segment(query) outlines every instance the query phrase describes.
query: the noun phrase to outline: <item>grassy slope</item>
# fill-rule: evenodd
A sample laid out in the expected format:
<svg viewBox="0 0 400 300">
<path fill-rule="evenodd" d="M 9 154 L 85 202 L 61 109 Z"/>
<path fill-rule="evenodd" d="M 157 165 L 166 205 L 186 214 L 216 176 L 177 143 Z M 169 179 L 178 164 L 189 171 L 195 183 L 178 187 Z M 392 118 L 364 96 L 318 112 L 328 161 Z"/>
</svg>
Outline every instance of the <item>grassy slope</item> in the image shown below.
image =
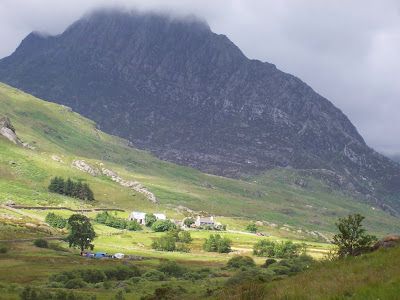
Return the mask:
<svg viewBox="0 0 400 300">
<path fill-rule="evenodd" d="M 174 209 L 180 205 L 199 211 L 206 211 L 229 217 L 225 221 L 231 228 L 240 227 L 250 220 L 260 220 L 297 227 L 324 232 L 330 232 L 337 217 L 353 212 L 359 212 L 368 216 L 369 228 L 379 234 L 398 232 L 400 228 L 399 222 L 378 209 L 373 210 L 370 206 L 355 201 L 337 193 L 332 192 L 321 183 L 314 180 L 305 190 L 291 183 L 295 173 L 287 170 L 275 170 L 248 181 L 230 179 L 204 174 L 198 171 L 159 160 L 147 153 L 127 146 L 125 141 L 98 131 L 93 122 L 58 105 L 40 100 L 0 83 L 0 114 L 9 116 L 20 137 L 26 142 L 35 146 L 37 150 L 31 150 L 15 146 L 0 137 L 0 202 L 11 199 L 18 203 L 81 206 L 80 202 L 64 197 L 48 193 L 46 188 L 51 177 L 57 175 L 85 180 L 93 187 L 97 201 L 96 205 L 123 207 L 128 210 L 164 211 L 173 217 L 182 217 L 182 213 Z M 106 167 L 118 172 L 124 178 L 138 180 L 154 192 L 160 201 L 158 205 L 152 204 L 141 195 L 116 184 L 106 177 L 93 177 L 71 167 L 71 161 L 78 158 L 84 159 L 94 165 L 102 161 Z M 50 158 L 54 154 L 62 158 L 63 163 L 56 162 Z"/>
<path fill-rule="evenodd" d="M 377 252 L 362 256 L 349 258 L 343 261 L 327 262 L 320 263 L 309 271 L 281 281 L 271 283 L 267 288 L 268 299 L 366 299 L 399 299 L 400 291 L 400 247 L 390 249 L 383 249 Z"/>
</svg>

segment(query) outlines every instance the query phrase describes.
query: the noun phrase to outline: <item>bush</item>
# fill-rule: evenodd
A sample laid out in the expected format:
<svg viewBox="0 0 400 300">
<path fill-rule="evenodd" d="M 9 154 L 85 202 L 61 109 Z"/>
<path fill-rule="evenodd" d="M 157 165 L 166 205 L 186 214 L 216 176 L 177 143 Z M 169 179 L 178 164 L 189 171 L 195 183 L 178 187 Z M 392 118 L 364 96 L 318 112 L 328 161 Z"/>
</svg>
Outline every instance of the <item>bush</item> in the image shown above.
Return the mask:
<svg viewBox="0 0 400 300">
<path fill-rule="evenodd" d="M 269 257 L 282 258 L 289 258 L 298 256 L 302 253 L 304 249 L 304 245 L 300 244 L 295 244 L 291 241 L 281 242 L 279 243 L 267 240 L 261 240 L 255 244 L 253 248 L 253 254 L 257 256 Z"/>
<path fill-rule="evenodd" d="M 236 256 L 229 259 L 229 261 L 227 263 L 227 267 L 232 268 L 253 267 L 255 267 L 255 263 L 253 259 L 251 257 L 245 256 Z"/>
<path fill-rule="evenodd" d="M 192 218 L 185 218 L 183 222 L 183 223 L 186 227 L 190 227 L 191 225 L 195 223 L 195 220 Z"/>
<path fill-rule="evenodd" d="M 153 214 L 146 214 L 145 217 L 145 226 L 147 227 L 151 227 L 157 220 L 156 216 Z"/>
<path fill-rule="evenodd" d="M 285 259 L 278 262 L 273 263 L 268 266 L 268 269 L 273 272 L 274 272 L 275 275 L 292 275 L 303 271 L 307 269 L 311 266 L 314 261 L 310 256 L 305 255 L 301 255 L 301 256 L 295 258 Z"/>
<path fill-rule="evenodd" d="M 187 243 L 185 244 L 191 243 L 193 239 L 192 240 L 190 232 L 186 231 L 181 231 L 178 233 L 178 237 L 177 241 L 183 243 Z"/>
<path fill-rule="evenodd" d="M 47 241 L 43 239 L 37 239 L 36 240 L 35 239 L 33 243 L 36 247 L 43 248 L 48 248 L 49 246 Z"/>
<path fill-rule="evenodd" d="M 258 230 L 257 226 L 253 223 L 251 223 L 247 225 L 245 229 L 245 230 L 249 232 L 256 233 Z"/>
<path fill-rule="evenodd" d="M 231 240 L 225 237 L 222 237 L 218 234 L 214 235 L 210 235 L 203 245 L 203 249 L 208 252 L 229 253 L 231 250 Z"/>
<path fill-rule="evenodd" d="M 277 262 L 275 259 L 269 258 L 269 260 L 268 258 L 262 266 L 263 268 L 267 268 L 271 265 Z"/>
<path fill-rule="evenodd" d="M 8 248 L 4 245 L 1 245 L 0 243 L 0 254 L 4 254 L 8 252 Z"/>
<path fill-rule="evenodd" d="M 113 269 L 105 270 L 104 272 L 108 280 L 125 280 L 133 277 L 137 277 L 141 275 L 141 273 L 139 269 L 135 266 L 118 266 Z"/>
<path fill-rule="evenodd" d="M 159 251 L 175 251 L 176 247 L 176 242 L 175 238 L 167 235 L 156 239 L 152 242 L 152 248 Z"/>
<path fill-rule="evenodd" d="M 176 225 L 169 220 L 157 220 L 157 221 L 153 223 L 151 227 L 153 231 L 158 232 L 165 232 L 176 228 Z"/>
<path fill-rule="evenodd" d="M 226 281 L 226 285 L 231 286 L 237 286 L 246 283 L 262 283 L 269 282 L 273 277 L 273 273 L 267 270 L 263 269 L 262 269 L 253 268 L 242 271 L 240 271 L 235 274 Z"/>
<path fill-rule="evenodd" d="M 88 283 L 97 283 L 102 282 L 106 280 L 106 276 L 104 272 L 100 270 L 92 269 L 93 270 L 89 269 L 85 270 L 79 270 L 78 272 L 83 280 Z"/>
<path fill-rule="evenodd" d="M 158 270 L 163 273 L 170 276 L 179 277 L 183 276 L 183 274 L 187 272 L 186 268 L 180 265 L 179 265 L 174 261 L 162 261 L 158 267 Z"/>
<path fill-rule="evenodd" d="M 45 222 L 52 227 L 56 228 L 61 229 L 65 228 L 67 224 L 67 220 L 60 216 L 53 213 L 49 213 L 46 215 Z"/>
<path fill-rule="evenodd" d="M 162 281 L 166 278 L 164 273 L 158 270 L 150 270 L 145 273 L 144 273 L 142 277 L 149 281 Z"/>
<path fill-rule="evenodd" d="M 192 240 L 191 236 L 189 232 L 185 232 L 175 228 L 166 233 L 165 235 L 159 238 L 154 239 L 151 245 L 153 249 L 160 251 L 173 251 L 186 252 L 190 252 L 190 249 L 188 245 Z"/>
<path fill-rule="evenodd" d="M 98 214 L 97 214 L 94 220 L 98 223 L 103 224 L 110 227 L 121 229 L 126 229 L 132 231 L 137 231 L 142 230 L 141 226 L 135 221 L 128 221 L 124 219 L 113 216 L 107 212 L 102 212 Z"/>
<path fill-rule="evenodd" d="M 75 279 L 68 280 L 65 284 L 65 288 L 70 289 L 77 289 L 81 288 L 86 287 L 86 283 L 80 278 L 73 278 Z"/>
</svg>

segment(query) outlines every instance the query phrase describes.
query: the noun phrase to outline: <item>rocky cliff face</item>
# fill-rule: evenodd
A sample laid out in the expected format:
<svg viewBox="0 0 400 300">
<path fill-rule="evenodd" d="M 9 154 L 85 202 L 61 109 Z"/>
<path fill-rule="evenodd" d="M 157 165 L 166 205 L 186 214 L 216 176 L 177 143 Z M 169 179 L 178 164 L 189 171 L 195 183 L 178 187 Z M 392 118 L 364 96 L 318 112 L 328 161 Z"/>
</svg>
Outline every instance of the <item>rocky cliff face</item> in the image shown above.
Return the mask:
<svg viewBox="0 0 400 300">
<path fill-rule="evenodd" d="M 127 138 L 137 146 L 151 151 L 160 158 L 197 168 L 206 172 L 234 177 L 278 167 L 305 169 L 319 176 L 338 179 L 342 189 L 362 194 L 394 213 L 400 211 L 400 167 L 368 147 L 353 125 L 341 111 L 299 79 L 278 70 L 274 65 L 247 58 L 226 36 L 213 33 L 207 25 L 197 20 L 172 19 L 158 15 L 144 15 L 116 12 L 97 12 L 76 22 L 61 35 L 48 37 L 33 33 L 25 38 L 14 54 L 0 61 L 0 80 L 45 99 L 70 106 L 76 111 L 96 121 L 104 131 Z"/>
<path fill-rule="evenodd" d="M 2 118 L 0 115 L 0 135 L 4 137 L 15 144 L 19 145 L 23 145 L 21 141 L 16 134 L 15 129 L 12 124 L 9 118 L 3 116 Z"/>
</svg>

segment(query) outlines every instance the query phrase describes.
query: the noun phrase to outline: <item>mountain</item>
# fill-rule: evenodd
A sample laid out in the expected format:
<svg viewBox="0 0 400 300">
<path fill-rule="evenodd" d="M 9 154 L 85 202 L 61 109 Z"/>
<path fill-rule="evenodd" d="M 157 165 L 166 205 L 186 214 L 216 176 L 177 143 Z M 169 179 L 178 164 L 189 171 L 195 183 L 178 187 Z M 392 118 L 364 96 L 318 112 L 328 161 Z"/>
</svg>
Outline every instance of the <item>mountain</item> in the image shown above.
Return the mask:
<svg viewBox="0 0 400 300">
<path fill-rule="evenodd" d="M 224 176 L 245 178 L 276 168 L 295 169 L 324 180 L 333 187 L 362 197 L 396 215 L 400 213 L 400 166 L 368 147 L 347 117 L 336 107 L 299 79 L 281 71 L 271 64 L 249 59 L 225 36 L 213 33 L 205 22 L 189 18 L 175 19 L 164 15 L 131 13 L 115 11 L 98 11 L 79 20 L 58 36 L 48 36 L 34 32 L 27 36 L 13 54 L 0 61 L 0 80 L 42 98 L 72 107 L 76 111 L 95 121 L 101 130 L 127 139 L 140 148 L 149 150 L 159 158 L 199 169 L 205 172 Z"/>
<path fill-rule="evenodd" d="M 367 216 L 368 228 L 376 234 L 383 235 L 400 231 L 398 219 L 379 209 L 331 190 L 324 182 L 298 173 L 294 170 L 273 170 L 262 176 L 253 177 L 251 181 L 236 180 L 202 173 L 198 170 L 159 160 L 147 152 L 130 147 L 128 141 L 104 133 L 96 128 L 94 122 L 85 118 L 74 112 L 68 107 L 44 101 L 0 83 L 0 119 L 5 120 L 2 124 L 13 132 L 11 141 L 7 131 L 0 131 L 0 204 L 10 201 L 22 205 L 41 205 L 62 206 L 74 208 L 90 205 L 76 201 L 70 198 L 49 193 L 47 188 L 52 177 L 59 176 L 88 183 L 94 191 L 96 202 L 92 204 L 96 207 L 118 207 L 128 211 L 163 212 L 172 218 L 181 219 L 185 216 L 193 214 L 213 214 L 230 229 L 241 230 L 250 222 L 259 221 L 265 224 L 268 233 L 289 237 L 316 238 L 316 231 L 327 235 L 335 230 L 334 224 L 338 217 L 357 212 Z M 131 189 L 112 179 L 111 172 L 128 182 L 138 182 L 156 197 L 156 204 L 146 193 Z M 17 138 L 21 143 L 14 143 Z"/>
</svg>

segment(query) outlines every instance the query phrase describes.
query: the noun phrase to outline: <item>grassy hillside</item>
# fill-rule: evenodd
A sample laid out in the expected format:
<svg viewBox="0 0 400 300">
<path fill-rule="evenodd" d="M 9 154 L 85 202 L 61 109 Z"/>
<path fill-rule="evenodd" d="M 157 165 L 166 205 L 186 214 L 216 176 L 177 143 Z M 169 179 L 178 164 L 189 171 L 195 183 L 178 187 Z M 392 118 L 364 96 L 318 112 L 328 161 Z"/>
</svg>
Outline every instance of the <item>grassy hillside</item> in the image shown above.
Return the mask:
<svg viewBox="0 0 400 300">
<path fill-rule="evenodd" d="M 242 229 L 250 221 L 265 221 L 267 231 L 279 231 L 281 235 L 312 237 L 306 231 L 315 230 L 326 233 L 332 231 L 336 219 L 351 212 L 358 212 L 367 216 L 367 227 L 379 235 L 400 231 L 400 225 L 397 219 L 376 208 L 347 197 L 330 189 L 318 180 L 309 178 L 307 187 L 303 188 L 294 183 L 298 176 L 295 171 L 283 170 L 275 170 L 247 181 L 230 179 L 205 174 L 193 169 L 158 160 L 148 153 L 128 146 L 126 141 L 106 134 L 98 130 L 93 122 L 59 105 L 43 101 L 0 83 L 0 115 L 5 115 L 10 118 L 20 138 L 36 148 L 33 150 L 17 146 L 0 137 L 0 202 L 11 200 L 19 204 L 46 205 L 65 205 L 73 207 L 81 207 L 89 204 L 46 192 L 50 178 L 57 175 L 82 180 L 89 183 L 94 191 L 97 202 L 93 205 L 119 207 L 129 210 L 164 211 L 169 216 L 179 218 L 186 213 L 184 207 L 197 211 L 203 211 L 221 216 L 230 229 Z M 159 203 L 154 205 L 141 194 L 121 186 L 104 176 L 92 176 L 71 166 L 72 160 L 83 159 L 93 166 L 101 167 L 101 165 L 116 172 L 125 179 L 139 181 L 158 197 Z M 55 155 L 61 158 L 61 162 L 51 159 Z"/>
<path fill-rule="evenodd" d="M 357 257 L 351 257 L 345 260 L 340 261 L 320 263 L 311 270 L 288 279 L 270 284 L 267 288 L 266 293 L 269 299 L 367 299 L 398 299 L 400 294 L 400 247 L 392 249 L 383 249 L 377 252 Z"/>
</svg>

